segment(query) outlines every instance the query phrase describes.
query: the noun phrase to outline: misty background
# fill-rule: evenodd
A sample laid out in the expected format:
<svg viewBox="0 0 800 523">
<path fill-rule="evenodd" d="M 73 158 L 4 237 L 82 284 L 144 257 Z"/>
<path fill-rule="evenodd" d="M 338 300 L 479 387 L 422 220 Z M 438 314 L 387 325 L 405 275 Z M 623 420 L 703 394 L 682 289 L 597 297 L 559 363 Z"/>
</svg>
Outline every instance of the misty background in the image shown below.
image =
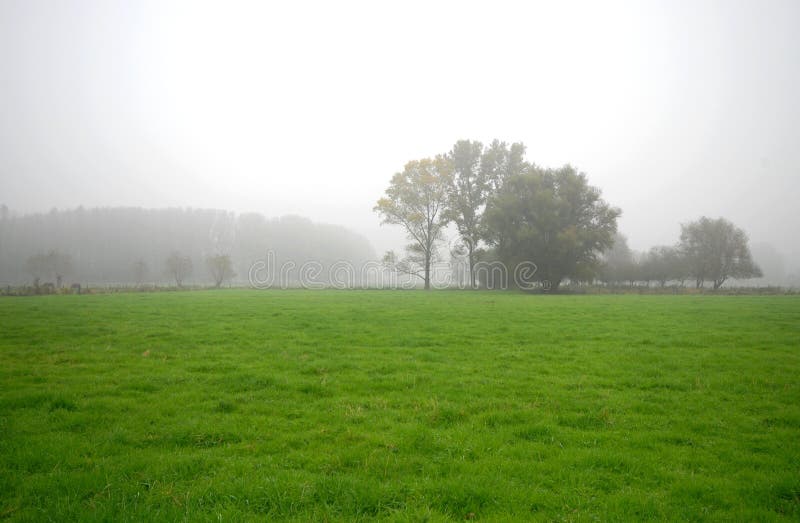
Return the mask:
<svg viewBox="0 0 800 523">
<path fill-rule="evenodd" d="M 391 177 L 409 160 L 447 151 L 457 139 L 522 141 L 529 159 L 543 166 L 577 165 L 610 203 L 624 210 L 618 227 L 637 251 L 677 241 L 681 224 L 702 216 L 725 216 L 749 233 L 755 260 L 776 280 L 800 272 L 797 199 L 800 192 L 800 39 L 797 32 L 800 3 L 793 1 L 739 2 L 567 2 L 561 3 L 473 2 L 335 3 L 28 1 L 0 2 L 0 199 L 14 216 L 62 210 L 120 207 L 154 209 L 212 209 L 261 215 L 269 224 L 288 214 L 309 218 L 308 228 L 342 225 L 360 258 L 406 244 L 400 228 L 382 226 L 372 209 Z"/>
</svg>

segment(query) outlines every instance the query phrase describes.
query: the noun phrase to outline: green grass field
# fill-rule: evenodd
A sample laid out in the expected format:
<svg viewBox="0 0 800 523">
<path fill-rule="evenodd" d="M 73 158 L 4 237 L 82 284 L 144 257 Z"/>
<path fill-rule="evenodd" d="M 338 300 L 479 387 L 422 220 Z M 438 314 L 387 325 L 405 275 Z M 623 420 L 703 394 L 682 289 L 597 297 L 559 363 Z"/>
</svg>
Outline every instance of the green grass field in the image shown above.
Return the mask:
<svg viewBox="0 0 800 523">
<path fill-rule="evenodd" d="M 387 519 L 400 521 L 447 520 L 797 520 L 800 516 L 800 297 L 662 296 L 539 296 L 495 292 L 347 291 L 212 291 L 202 292 L 8 298 L 0 300 L 0 517 L 15 520 L 237 521 L 250 519 L 331 520 Z"/>
</svg>

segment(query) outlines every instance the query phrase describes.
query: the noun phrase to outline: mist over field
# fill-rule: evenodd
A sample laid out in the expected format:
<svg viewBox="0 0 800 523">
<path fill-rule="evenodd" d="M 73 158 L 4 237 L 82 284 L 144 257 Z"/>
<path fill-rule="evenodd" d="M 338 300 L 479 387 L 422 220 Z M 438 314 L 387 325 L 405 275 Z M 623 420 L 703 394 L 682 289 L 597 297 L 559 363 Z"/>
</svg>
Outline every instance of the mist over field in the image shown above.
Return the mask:
<svg viewBox="0 0 800 523">
<path fill-rule="evenodd" d="M 799 0 L 490 1 L 298 2 L 176 0 L 0 0 L 0 521 L 361 521 L 800 521 L 800 30 Z"/>
<path fill-rule="evenodd" d="M 800 87 L 800 49 L 795 28 L 800 9 L 795 1 L 746 2 L 542 3 L 407 3 L 402 6 L 380 6 L 364 2 L 271 5 L 254 2 L 88 2 L 6 1 L 0 5 L 0 198 L 14 217 L 57 209 L 118 207 L 215 209 L 239 214 L 254 212 L 271 219 L 297 214 L 317 222 L 343 226 L 367 238 L 378 255 L 405 245 L 405 233 L 396 227 L 382 227 L 372 208 L 393 174 L 410 160 L 447 152 L 457 140 L 524 142 L 529 160 L 547 168 L 573 164 L 622 212 L 617 225 L 635 251 L 677 242 L 681 224 L 703 216 L 728 218 L 749 235 L 755 260 L 766 268 L 763 283 L 796 283 L 800 267 L 796 197 L 800 192 L 800 110 L 796 94 Z M 4 271 L 0 281 L 17 281 Z"/>
</svg>

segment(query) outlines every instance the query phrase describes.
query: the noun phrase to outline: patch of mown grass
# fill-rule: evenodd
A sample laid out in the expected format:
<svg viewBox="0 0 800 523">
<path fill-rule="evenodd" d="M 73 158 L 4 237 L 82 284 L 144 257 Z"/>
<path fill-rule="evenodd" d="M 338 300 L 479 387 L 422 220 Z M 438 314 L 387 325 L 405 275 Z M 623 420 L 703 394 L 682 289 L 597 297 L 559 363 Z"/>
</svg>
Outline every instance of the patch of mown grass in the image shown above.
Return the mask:
<svg viewBox="0 0 800 523">
<path fill-rule="evenodd" d="M 800 518 L 800 298 L 788 296 L 538 296 L 494 292 L 288 291 L 224 291 L 210 292 L 32 297 L 0 300 L 0 515 L 12 520 L 361 520 L 662 519 L 770 520 Z"/>
</svg>

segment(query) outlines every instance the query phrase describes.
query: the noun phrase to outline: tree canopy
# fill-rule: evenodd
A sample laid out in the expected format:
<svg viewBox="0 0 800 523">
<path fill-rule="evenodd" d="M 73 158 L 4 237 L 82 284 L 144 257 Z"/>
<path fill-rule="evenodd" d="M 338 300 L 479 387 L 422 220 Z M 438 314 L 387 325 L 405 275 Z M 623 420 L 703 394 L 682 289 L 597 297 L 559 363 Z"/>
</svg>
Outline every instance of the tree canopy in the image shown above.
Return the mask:
<svg viewBox="0 0 800 523">
<path fill-rule="evenodd" d="M 760 268 L 753 261 L 748 244 L 748 238 L 745 232 L 724 218 L 711 219 L 705 216 L 695 221 L 681 225 L 680 248 L 687 260 L 691 276 L 695 278 L 697 288 L 702 287 L 705 281 L 712 281 L 714 289 L 717 289 L 730 278 L 742 279 L 762 276 Z"/>
<path fill-rule="evenodd" d="M 454 223 L 466 250 L 465 254 L 468 266 L 469 287 L 475 288 L 475 279 L 474 272 L 476 251 L 483 235 L 482 224 L 482 212 L 489 194 L 493 171 L 484 159 L 483 145 L 476 141 L 462 140 L 457 142 L 446 158 L 452 163 L 452 174 L 448 188 L 446 217 Z"/>
<path fill-rule="evenodd" d="M 403 171 L 394 175 L 384 197 L 379 200 L 373 209 L 382 216 L 382 223 L 403 225 L 411 244 L 407 248 L 407 258 L 399 262 L 401 267 L 419 265 L 420 271 L 410 270 L 405 271 L 423 279 L 425 289 L 430 289 L 431 264 L 436 252 L 436 242 L 442 239 L 443 230 L 448 221 L 445 210 L 452 172 L 451 163 L 443 154 L 436 157 L 411 161 L 407 163 Z"/>
<path fill-rule="evenodd" d="M 476 141 L 461 140 L 446 154 L 430 159 L 409 162 L 402 173 L 394 174 L 386 194 L 373 209 L 381 214 L 384 223 L 403 225 L 411 241 L 404 259 L 391 252 L 383 259 L 400 271 L 420 275 L 429 289 L 431 262 L 446 225 L 452 221 L 463 244 L 463 249 L 451 249 L 451 259 L 466 257 L 468 269 L 468 281 L 471 288 L 476 286 L 475 267 L 481 241 L 492 248 L 509 273 L 524 263 L 537 265 L 537 279 L 556 290 L 564 279 L 592 279 L 596 273 L 599 253 L 612 245 L 619 210 L 602 201 L 599 190 L 589 185 L 586 176 L 568 165 L 559 169 L 541 169 L 524 159 L 525 146 L 520 143 L 509 144 L 495 140 L 487 147 Z"/>
<path fill-rule="evenodd" d="M 617 226 L 616 221 L 621 211 L 602 200 L 600 190 L 588 184 L 586 176 L 568 165 L 559 169 L 544 169 L 529 167 L 524 173 L 508 177 L 497 192 L 489 198 L 486 211 L 487 241 L 496 248 L 500 258 L 509 268 L 523 262 L 532 262 L 537 265 L 536 280 L 556 291 L 564 279 L 582 280 L 591 277 L 597 270 L 600 252 L 612 246 Z"/>
</svg>

